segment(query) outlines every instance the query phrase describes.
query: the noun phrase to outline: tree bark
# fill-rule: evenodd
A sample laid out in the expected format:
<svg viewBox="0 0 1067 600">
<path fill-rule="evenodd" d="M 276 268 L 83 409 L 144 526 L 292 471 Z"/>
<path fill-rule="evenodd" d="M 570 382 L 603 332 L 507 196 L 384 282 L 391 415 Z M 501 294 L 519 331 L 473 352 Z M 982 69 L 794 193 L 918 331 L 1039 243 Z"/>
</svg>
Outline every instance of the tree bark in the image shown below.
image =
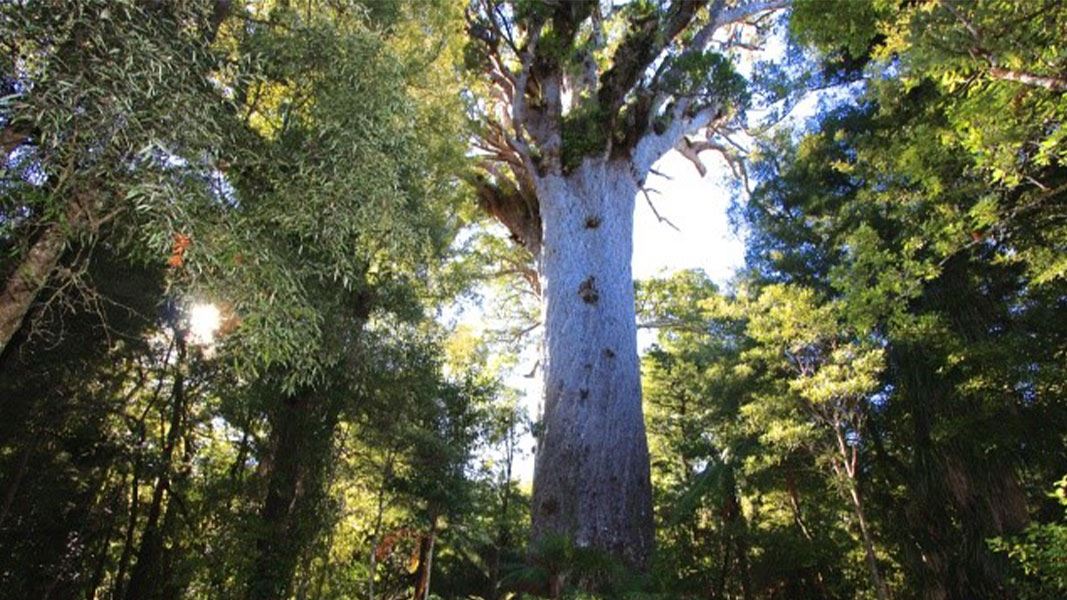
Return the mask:
<svg viewBox="0 0 1067 600">
<path fill-rule="evenodd" d="M 321 492 L 323 465 L 329 457 L 337 415 L 335 403 L 325 398 L 317 400 L 306 392 L 283 399 L 271 416 L 271 455 L 266 497 L 262 506 L 255 544 L 255 556 L 247 581 L 247 599 L 252 600 L 278 600 L 288 597 L 299 558 L 304 548 L 317 531 L 316 517 L 310 511 Z"/>
<path fill-rule="evenodd" d="M 136 530 L 140 506 L 139 495 L 141 470 L 143 465 L 143 460 L 139 454 L 134 462 L 131 477 L 126 527 L 123 543 L 122 551 L 118 560 L 116 572 L 112 582 L 111 598 L 114 600 L 123 597 L 124 588 L 126 581 L 126 575 L 134 549 L 134 538 Z M 143 448 L 146 437 L 146 428 L 143 418 L 139 422 L 137 448 Z"/>
<path fill-rule="evenodd" d="M 430 584 L 432 569 L 433 553 L 436 540 L 438 517 L 435 515 L 430 518 L 430 526 L 427 534 L 420 539 L 419 552 L 419 560 L 415 587 L 414 600 L 425 600 L 429 599 Z"/>
<path fill-rule="evenodd" d="M 59 262 L 68 238 L 66 224 L 59 222 L 48 225 L 31 246 L 19 264 L 8 277 L 0 294 L 0 356 L 20 328 L 29 310 L 40 291 L 51 276 Z"/>
<path fill-rule="evenodd" d="M 172 466 L 178 442 L 183 434 L 185 403 L 184 367 L 186 348 L 183 333 L 178 332 L 176 342 L 177 352 L 172 397 L 172 411 L 162 453 L 160 470 L 149 506 L 146 523 L 129 583 L 125 591 L 125 600 L 142 600 L 158 595 L 165 586 L 166 574 L 163 568 L 164 536 L 166 527 L 161 527 L 160 520 L 162 516 L 164 494 L 170 495 Z M 168 514 L 171 508 L 168 504 Z"/>
<path fill-rule="evenodd" d="M 850 485 L 849 491 L 861 533 L 865 549 L 866 558 L 877 597 L 881 600 L 888 600 L 889 596 L 888 590 L 880 573 L 874 548 L 873 538 L 870 533 L 863 508 L 863 504 L 854 480 Z"/>
<path fill-rule="evenodd" d="M 375 600 L 376 595 L 375 584 L 378 562 L 378 554 L 384 518 L 386 490 L 393 467 L 393 453 L 389 450 L 382 466 L 381 481 L 377 493 L 376 507 L 369 559 L 369 572 L 367 584 L 368 594 L 368 600 Z"/>
<path fill-rule="evenodd" d="M 489 571 L 490 589 L 488 597 L 492 600 L 498 600 L 502 595 L 501 564 L 503 552 L 511 545 L 511 533 L 508 521 L 512 491 L 512 476 L 515 457 L 515 424 L 513 420 L 508 426 L 505 441 L 505 454 L 500 507 L 498 515 L 497 532 L 491 558 Z"/>
<path fill-rule="evenodd" d="M 995 79 L 1016 82 L 1035 87 L 1040 87 L 1055 92 L 1062 92 L 1067 91 L 1067 78 L 1040 75 L 1026 72 L 996 67 L 990 68 L 990 75 Z"/>
<path fill-rule="evenodd" d="M 871 578 L 877 598 L 881 600 L 888 600 L 890 596 L 886 585 L 881 575 L 876 556 L 873 539 L 865 515 L 862 499 L 859 492 L 856 469 L 857 457 L 854 451 L 850 451 L 841 428 L 835 424 L 834 429 L 840 457 L 840 464 L 835 468 L 845 479 L 849 498 L 859 527 Z"/>
<path fill-rule="evenodd" d="M 601 549 L 637 568 L 645 568 L 653 546 L 653 528 L 649 458 L 642 408 L 631 263 L 634 201 L 637 190 L 629 161 L 610 161 L 592 157 L 568 175 L 548 175 L 537 182 L 544 236 L 538 268 L 543 291 L 545 327 L 544 356 L 544 404 L 536 458 L 533 495 L 532 536 L 535 542 L 550 536 L 566 536 L 577 546 Z"/>
<path fill-rule="evenodd" d="M 21 483 L 28 471 L 29 461 L 36 444 L 23 442 L 25 445 L 20 455 L 18 463 L 5 491 L 2 506 L 0 506 L 0 525 L 4 524 L 18 494 Z"/>
</svg>

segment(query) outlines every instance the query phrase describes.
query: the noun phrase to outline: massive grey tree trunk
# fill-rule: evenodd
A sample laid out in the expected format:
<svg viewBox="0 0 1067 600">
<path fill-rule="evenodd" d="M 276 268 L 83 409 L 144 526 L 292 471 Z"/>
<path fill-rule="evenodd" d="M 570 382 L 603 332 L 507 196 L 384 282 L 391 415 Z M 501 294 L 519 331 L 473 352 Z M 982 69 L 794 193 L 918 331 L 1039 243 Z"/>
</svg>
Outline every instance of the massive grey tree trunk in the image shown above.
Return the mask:
<svg viewBox="0 0 1067 600">
<path fill-rule="evenodd" d="M 642 407 L 631 262 L 634 200 L 637 190 L 629 162 L 588 159 L 569 175 L 549 176 L 538 182 L 543 234 L 539 268 L 544 304 L 545 331 L 544 366 L 544 410 L 535 468 L 532 523 L 535 541 L 551 535 L 568 536 L 575 545 L 605 550 L 636 566 L 645 566 L 652 548 L 653 529 L 649 461 Z"/>
<path fill-rule="evenodd" d="M 709 85 L 709 80 L 736 80 L 733 72 L 710 64 L 704 73 L 693 70 L 714 43 L 716 52 L 725 54 L 733 42 L 716 41 L 716 31 L 787 6 L 791 0 L 765 0 L 739 3 L 720 0 L 676 0 L 659 2 L 628 17 L 621 33 L 608 31 L 610 23 L 597 0 L 543 2 L 543 10 L 499 10 L 499 3 L 484 3 L 468 12 L 471 56 L 484 68 L 491 90 L 484 99 L 483 128 L 475 144 L 480 156 L 479 172 L 467 179 L 477 190 L 480 207 L 509 229 L 513 239 L 538 259 L 538 278 L 545 309 L 544 411 L 535 470 L 532 520 L 534 541 L 556 534 L 566 536 L 577 545 L 597 548 L 642 569 L 652 549 L 652 519 L 648 453 L 643 420 L 631 269 L 633 208 L 636 193 L 655 162 L 676 147 L 702 171 L 701 151 L 725 151 L 717 136 L 738 122 L 743 98 L 734 85 Z"/>
</svg>

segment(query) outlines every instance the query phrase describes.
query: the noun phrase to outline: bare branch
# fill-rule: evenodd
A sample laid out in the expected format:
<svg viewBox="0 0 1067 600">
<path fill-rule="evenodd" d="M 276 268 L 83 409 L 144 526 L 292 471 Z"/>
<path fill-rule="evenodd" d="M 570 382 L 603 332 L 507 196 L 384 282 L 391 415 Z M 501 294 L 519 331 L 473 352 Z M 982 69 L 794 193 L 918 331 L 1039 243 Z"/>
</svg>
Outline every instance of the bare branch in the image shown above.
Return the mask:
<svg viewBox="0 0 1067 600">
<path fill-rule="evenodd" d="M 650 174 L 658 176 L 670 181 L 671 181 L 675 178 L 654 168 L 649 169 Z"/>
<path fill-rule="evenodd" d="M 1039 75 L 1027 72 L 1014 70 L 993 66 L 990 70 L 991 77 L 995 79 L 1020 83 L 1034 87 L 1039 87 L 1056 92 L 1067 92 L 1067 78 L 1050 76 Z"/>
<path fill-rule="evenodd" d="M 717 27 L 740 22 L 746 22 L 753 17 L 759 16 L 763 13 L 771 12 L 787 8 L 792 4 L 792 0 L 766 0 L 764 1 L 754 1 L 739 5 L 723 11 L 716 17 Z"/>
<path fill-rule="evenodd" d="M 1041 75 L 1029 72 L 1001 67 L 996 57 L 988 50 L 983 47 L 983 37 L 979 29 L 961 12 L 950 2 L 944 2 L 943 5 L 970 34 L 974 40 L 975 46 L 969 50 L 972 56 L 981 56 L 990 66 L 989 75 L 994 79 L 1021 83 L 1033 87 L 1039 87 L 1056 92 L 1067 92 L 1067 78 L 1055 76 Z"/>
<path fill-rule="evenodd" d="M 650 195 L 650 191 L 655 191 L 648 188 L 642 187 L 641 190 L 648 205 L 660 223 L 664 223 L 678 232 L 682 232 L 674 223 L 662 216 L 661 216 L 651 199 Z"/>
<path fill-rule="evenodd" d="M 710 141 L 692 141 L 687 137 L 683 136 L 675 146 L 675 149 L 686 159 L 693 163 L 701 177 L 706 176 L 707 169 L 703 162 L 699 157 L 700 152 L 710 150 L 715 150 L 725 155 L 727 152 L 727 148 L 719 144 L 714 143 Z"/>
</svg>

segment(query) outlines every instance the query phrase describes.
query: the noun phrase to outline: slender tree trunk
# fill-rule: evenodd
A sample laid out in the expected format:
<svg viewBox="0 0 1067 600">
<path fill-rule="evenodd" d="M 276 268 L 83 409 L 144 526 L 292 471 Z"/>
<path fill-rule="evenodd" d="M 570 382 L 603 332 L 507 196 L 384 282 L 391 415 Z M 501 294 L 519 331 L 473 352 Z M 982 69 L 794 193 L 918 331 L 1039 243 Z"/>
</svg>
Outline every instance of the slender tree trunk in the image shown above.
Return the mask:
<svg viewBox="0 0 1067 600">
<path fill-rule="evenodd" d="M 850 501 L 859 527 L 872 582 L 877 597 L 881 600 L 887 600 L 890 596 L 878 565 L 873 538 L 865 516 L 862 499 L 859 492 L 856 472 L 857 456 L 854 451 L 850 452 L 840 426 L 834 426 L 840 458 L 840 464 L 834 469 L 844 476 Z"/>
<path fill-rule="evenodd" d="M 432 570 L 433 555 L 436 538 L 438 521 L 438 517 L 434 514 L 430 519 L 430 526 L 426 535 L 421 538 L 419 549 L 419 561 L 415 587 L 414 600 L 427 600 L 429 596 Z"/>
<path fill-rule="evenodd" d="M 730 557 L 731 546 L 728 533 L 724 531 L 720 540 L 720 545 L 721 561 L 718 580 L 716 586 L 709 595 L 708 600 L 712 600 L 720 598 L 726 598 L 726 588 L 728 580 L 728 574 L 731 555 Z"/>
<path fill-rule="evenodd" d="M 125 600 L 143 600 L 163 590 L 166 575 L 162 566 L 165 527 L 161 527 L 160 520 L 163 515 L 163 499 L 169 489 L 173 461 L 178 442 L 182 435 L 185 408 L 184 367 L 186 348 L 182 333 L 178 332 L 176 342 L 177 352 L 172 397 L 172 408 L 169 425 L 163 448 L 160 470 L 146 517 L 146 523 L 137 554 L 137 559 L 125 592 Z"/>
<path fill-rule="evenodd" d="M 252 600 L 277 600 L 288 597 L 301 553 L 318 531 L 318 517 L 310 512 L 322 490 L 321 476 L 325 462 L 329 459 L 337 416 L 336 407 L 330 399 L 313 397 L 305 392 L 285 399 L 271 416 L 271 457 L 266 496 L 260 512 L 260 524 L 255 545 L 255 558 L 247 580 L 247 599 Z"/>
<path fill-rule="evenodd" d="M 375 532 L 372 538 L 371 549 L 369 559 L 367 588 L 368 592 L 368 600 L 374 600 L 376 594 L 375 583 L 377 568 L 377 558 L 380 528 L 376 523 Z"/>
<path fill-rule="evenodd" d="M 515 452 L 514 423 L 510 423 L 505 443 L 505 465 L 500 510 L 498 517 L 497 533 L 490 565 L 490 581 L 491 585 L 490 598 L 496 600 L 501 596 L 501 561 L 504 550 L 510 545 L 511 535 L 507 520 L 509 512 L 512 492 L 511 485 Z"/>
<path fill-rule="evenodd" d="M 748 525 L 746 518 L 743 512 L 737 486 L 736 475 L 732 467 L 728 467 L 728 482 L 730 493 L 730 502 L 729 520 L 726 527 L 730 532 L 737 554 L 738 575 L 743 599 L 748 600 L 752 598 L 752 588 L 749 562 Z"/>
<path fill-rule="evenodd" d="M 870 533 L 864 512 L 862 500 L 853 481 L 849 490 L 863 540 L 867 562 L 869 567 L 872 580 L 877 596 L 881 600 L 887 600 L 889 596 L 888 590 L 879 569 L 875 552 L 873 539 Z"/>
<path fill-rule="evenodd" d="M 123 597 L 126 575 L 134 549 L 134 539 L 140 507 L 139 495 L 141 470 L 143 464 L 143 460 L 139 455 L 134 462 L 131 478 L 129 508 L 127 515 L 127 522 L 122 551 L 118 560 L 116 574 L 113 580 L 111 595 L 112 600 Z M 146 436 L 146 428 L 143 419 L 139 422 L 139 432 L 138 448 L 143 448 Z"/>
<path fill-rule="evenodd" d="M 99 537 L 96 544 L 86 546 L 86 559 L 83 564 L 87 565 L 91 557 L 93 566 L 86 580 L 84 588 L 86 600 L 95 600 L 96 592 L 104 578 L 110 557 L 108 550 L 120 519 L 121 509 L 125 478 L 120 476 L 119 483 L 111 488 L 107 498 L 95 503 L 90 512 L 89 523 L 96 522 L 100 519 L 106 519 L 106 525 Z M 101 493 L 107 488 L 112 471 L 108 468 L 100 479 L 100 487 Z M 100 510 L 101 514 L 93 512 L 102 504 L 106 507 Z"/>
<path fill-rule="evenodd" d="M 130 487 L 131 488 L 129 509 L 127 513 L 127 521 L 123 547 L 117 565 L 117 570 L 113 583 L 111 597 L 115 600 L 123 596 L 124 586 L 127 572 L 133 550 L 133 544 L 140 504 L 138 494 L 140 484 L 139 473 L 140 467 L 139 462 L 134 467 Z"/>
<path fill-rule="evenodd" d="M 317 600 L 322 598 L 323 590 L 325 586 L 326 580 L 331 568 L 330 559 L 330 551 L 333 545 L 335 529 L 331 529 L 327 537 L 326 543 L 324 545 L 325 551 L 322 565 L 317 575 L 315 582 L 314 591 L 311 597 Z"/>
<path fill-rule="evenodd" d="M 101 542 L 95 551 L 96 559 L 94 567 L 89 577 L 85 588 L 86 596 L 86 600 L 95 600 L 97 596 L 97 592 L 106 572 L 109 559 L 108 549 L 115 529 L 116 523 L 116 519 L 111 519 L 102 537 Z"/>
<path fill-rule="evenodd" d="M 21 483 L 28 471 L 29 460 L 36 444 L 26 443 L 21 453 L 15 472 L 12 476 L 11 480 L 8 484 L 4 494 L 2 507 L 0 507 L 0 524 L 5 522 L 19 490 Z"/>
<path fill-rule="evenodd" d="M 33 302 L 52 274 L 59 262 L 68 238 L 68 225 L 61 222 L 49 224 L 31 246 L 19 264 L 8 277 L 0 294 L 0 354 L 2 354 L 10 341 L 20 328 Z"/>
<path fill-rule="evenodd" d="M 536 460 L 533 496 L 532 533 L 534 541 L 555 535 L 568 536 L 576 546 L 599 548 L 642 570 L 654 546 L 649 459 L 642 408 L 631 266 L 633 213 L 636 190 L 629 163 L 589 159 L 568 177 L 552 176 L 541 179 L 539 194 L 544 235 L 539 264 L 545 311 L 544 406 Z"/>
<path fill-rule="evenodd" d="M 375 517 L 371 543 L 371 550 L 369 558 L 369 572 L 367 585 L 368 591 L 368 600 L 375 600 L 376 591 L 375 582 L 377 570 L 378 548 L 381 541 L 381 533 L 383 525 L 385 504 L 386 489 L 393 466 L 393 456 L 392 451 L 388 451 L 386 458 L 383 462 L 381 483 L 377 495 Z"/>
<path fill-rule="evenodd" d="M 792 471 L 787 471 L 785 475 L 785 482 L 791 509 L 794 518 L 794 522 L 798 527 L 805 539 L 813 542 L 814 538 L 803 519 L 803 514 L 801 510 L 799 499 L 799 493 L 796 484 L 795 477 Z"/>
<path fill-rule="evenodd" d="M 795 474 L 790 469 L 785 476 L 785 482 L 795 523 L 807 541 L 813 542 L 815 539 L 803 518 L 803 512 L 800 505 L 800 497 L 795 478 Z M 825 587 L 825 578 L 821 569 L 817 566 L 813 568 L 814 578 L 814 582 L 822 597 L 831 597 Z"/>
<path fill-rule="evenodd" d="M 168 484 L 168 502 L 160 537 L 166 543 L 161 559 L 162 572 L 166 575 L 159 584 L 157 596 L 164 600 L 178 600 L 186 596 L 187 579 L 174 576 L 176 572 L 175 563 L 180 560 L 185 549 L 184 539 L 179 529 L 180 516 L 190 517 L 186 512 L 187 508 L 183 503 L 181 492 L 188 488 L 188 481 L 196 454 L 196 449 L 192 437 L 188 434 L 191 429 L 190 423 L 184 422 L 182 428 L 183 432 L 182 441 L 183 449 L 182 460 Z M 183 420 L 188 419 L 188 412 L 183 416 Z"/>
</svg>

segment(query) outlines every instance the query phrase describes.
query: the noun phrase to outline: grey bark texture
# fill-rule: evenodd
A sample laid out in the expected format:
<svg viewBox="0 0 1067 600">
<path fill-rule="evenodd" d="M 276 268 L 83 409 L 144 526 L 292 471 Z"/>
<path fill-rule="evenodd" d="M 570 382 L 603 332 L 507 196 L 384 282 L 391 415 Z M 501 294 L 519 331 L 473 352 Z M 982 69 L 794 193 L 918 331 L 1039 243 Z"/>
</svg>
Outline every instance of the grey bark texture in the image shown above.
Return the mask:
<svg viewBox="0 0 1067 600">
<path fill-rule="evenodd" d="M 631 263 L 634 200 L 637 190 L 629 162 L 588 159 L 569 175 L 549 176 L 540 181 L 541 216 L 544 230 L 539 266 L 545 315 L 544 380 L 544 409 L 535 466 L 532 521 L 534 542 L 549 536 L 567 536 L 576 546 L 602 549 L 634 566 L 645 567 L 653 546 L 653 529 L 649 459 L 642 408 Z"/>
</svg>

